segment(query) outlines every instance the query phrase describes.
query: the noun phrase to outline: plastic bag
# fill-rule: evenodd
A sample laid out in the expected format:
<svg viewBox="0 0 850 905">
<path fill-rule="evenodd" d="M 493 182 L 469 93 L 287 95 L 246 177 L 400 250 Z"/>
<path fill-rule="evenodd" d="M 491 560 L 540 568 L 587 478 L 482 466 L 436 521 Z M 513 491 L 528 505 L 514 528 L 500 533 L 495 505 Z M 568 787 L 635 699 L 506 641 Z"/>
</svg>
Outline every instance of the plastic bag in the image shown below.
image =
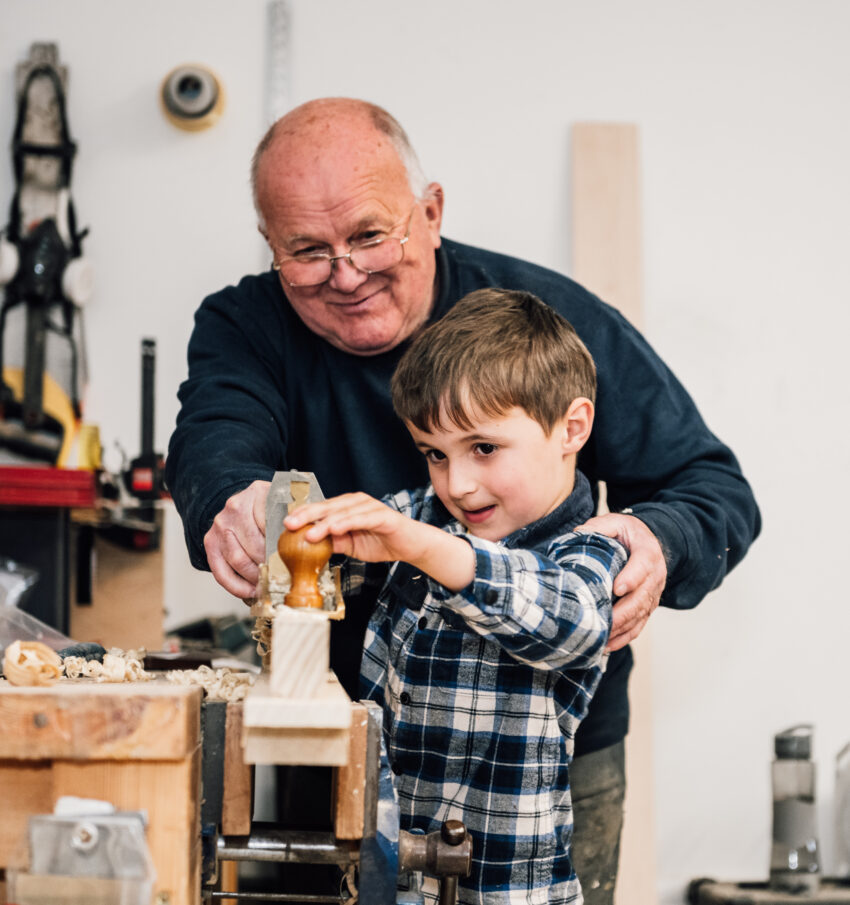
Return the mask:
<svg viewBox="0 0 850 905">
<path fill-rule="evenodd" d="M 12 606 L 19 606 L 21 598 L 28 589 L 37 581 L 39 576 L 36 570 L 9 559 L 0 557 L 0 607 L 5 605 Z"/>
<path fill-rule="evenodd" d="M 40 641 L 54 650 L 60 650 L 73 644 L 73 640 L 18 607 L 24 594 L 38 579 L 37 571 L 8 559 L 0 558 L 0 663 L 6 647 L 14 641 Z"/>
</svg>

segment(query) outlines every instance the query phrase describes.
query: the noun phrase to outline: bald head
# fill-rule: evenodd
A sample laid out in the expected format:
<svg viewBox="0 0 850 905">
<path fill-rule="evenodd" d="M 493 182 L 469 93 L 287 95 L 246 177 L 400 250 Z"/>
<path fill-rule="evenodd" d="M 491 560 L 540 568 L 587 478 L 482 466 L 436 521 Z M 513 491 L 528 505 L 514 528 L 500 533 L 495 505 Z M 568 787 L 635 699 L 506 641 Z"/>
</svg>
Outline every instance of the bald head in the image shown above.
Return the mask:
<svg viewBox="0 0 850 905">
<path fill-rule="evenodd" d="M 404 130 L 397 120 L 381 107 L 362 100 L 350 98 L 321 98 L 304 103 L 277 120 L 267 131 L 257 146 L 252 160 L 251 179 L 253 197 L 261 228 L 265 225 L 265 165 L 273 155 L 275 166 L 287 166 L 287 161 L 308 151 L 316 166 L 321 166 L 321 157 L 331 157 L 335 149 L 341 147 L 350 149 L 353 143 L 361 146 L 367 154 L 387 144 L 399 159 L 414 197 L 421 200 L 427 196 L 428 185 L 416 154 Z"/>
<path fill-rule="evenodd" d="M 254 195 L 261 230 L 269 246 L 284 295 L 294 311 L 313 333 L 345 352 L 358 355 L 381 354 L 415 333 L 427 320 L 433 304 L 443 202 L 442 189 L 436 182 L 427 185 L 401 126 L 382 109 L 358 100 L 334 98 L 312 101 L 295 109 L 275 123 L 258 147 L 253 164 Z M 321 263 L 323 257 L 330 266 L 322 283 L 304 282 L 292 271 L 291 262 Z M 381 257 L 375 258 L 374 249 L 380 246 Z"/>
</svg>

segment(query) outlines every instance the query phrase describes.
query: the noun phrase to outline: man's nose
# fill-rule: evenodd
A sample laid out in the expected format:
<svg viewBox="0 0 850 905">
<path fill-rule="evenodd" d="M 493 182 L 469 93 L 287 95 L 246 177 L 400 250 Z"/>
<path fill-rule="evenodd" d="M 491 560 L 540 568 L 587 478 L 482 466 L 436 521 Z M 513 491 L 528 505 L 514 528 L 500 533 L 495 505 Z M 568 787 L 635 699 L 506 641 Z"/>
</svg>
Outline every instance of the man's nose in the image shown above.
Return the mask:
<svg viewBox="0 0 850 905">
<path fill-rule="evenodd" d="M 336 291 L 347 293 L 353 292 L 369 278 L 369 274 L 360 270 L 351 263 L 350 259 L 347 255 L 336 257 L 331 261 L 332 271 L 327 284 Z"/>
</svg>

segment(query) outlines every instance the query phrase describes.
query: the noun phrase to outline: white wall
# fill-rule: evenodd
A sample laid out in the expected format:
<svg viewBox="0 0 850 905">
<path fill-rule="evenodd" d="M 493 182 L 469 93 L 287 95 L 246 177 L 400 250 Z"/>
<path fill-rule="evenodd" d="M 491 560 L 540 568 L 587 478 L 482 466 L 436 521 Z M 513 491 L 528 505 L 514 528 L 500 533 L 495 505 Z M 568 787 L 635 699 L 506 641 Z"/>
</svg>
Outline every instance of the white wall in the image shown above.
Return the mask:
<svg viewBox="0 0 850 905">
<path fill-rule="evenodd" d="M 327 94 L 359 95 L 385 105 L 406 124 L 428 174 L 447 190 L 445 234 L 569 271 L 569 128 L 577 120 L 632 120 L 642 129 L 646 332 L 698 401 L 708 423 L 735 448 L 763 506 L 765 530 L 745 563 L 695 613 L 658 612 L 652 624 L 659 902 L 672 905 L 693 876 L 759 880 L 766 875 L 769 843 L 769 768 L 773 733 L 798 721 L 815 722 L 822 828 L 828 868 L 834 864 L 830 819 L 832 758 L 850 737 L 844 645 L 850 620 L 843 598 L 849 452 L 845 338 L 850 326 L 850 217 L 850 126 L 848 116 L 850 6 L 843 0 L 716 0 L 712 3 L 534 0 L 521 6 L 501 0 L 437 0 L 415 5 L 382 0 L 290 0 L 289 90 L 292 103 Z M 139 340 L 149 334 L 159 340 L 156 444 L 163 449 L 173 423 L 192 311 L 202 296 L 265 261 L 255 234 L 246 181 L 250 152 L 264 125 L 264 0 L 156 0 L 143 5 L 91 0 L 2 0 L 0 11 L 0 130 L 12 136 L 12 69 L 33 40 L 56 40 L 71 71 L 70 123 L 80 148 L 73 187 L 81 222 L 93 228 L 85 247 L 96 265 L 99 289 L 87 313 L 91 381 L 88 416 L 100 425 L 105 444 L 120 440 L 131 454 L 138 446 Z M 223 78 L 230 102 L 221 124 L 204 134 L 180 133 L 157 110 L 157 85 L 170 68 L 187 60 L 206 63 Z M 231 606 L 206 577 L 189 571 L 171 523 L 167 579 L 171 620 Z M 0 170 L 0 205 L 12 195 L 10 169 Z"/>
</svg>

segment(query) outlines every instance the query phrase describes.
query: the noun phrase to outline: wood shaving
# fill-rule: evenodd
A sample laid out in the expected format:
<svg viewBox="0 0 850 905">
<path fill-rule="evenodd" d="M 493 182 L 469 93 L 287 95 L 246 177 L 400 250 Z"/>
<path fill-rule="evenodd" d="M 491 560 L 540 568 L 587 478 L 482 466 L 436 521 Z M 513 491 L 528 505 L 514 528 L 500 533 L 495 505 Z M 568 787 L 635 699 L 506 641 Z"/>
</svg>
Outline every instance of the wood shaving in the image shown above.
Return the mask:
<svg viewBox="0 0 850 905">
<path fill-rule="evenodd" d="M 145 654 L 143 650 L 124 651 L 114 648 L 104 655 L 102 663 L 96 660 L 90 660 L 77 656 L 66 657 L 63 661 L 65 675 L 70 678 L 88 677 L 102 683 L 119 683 L 127 681 L 146 681 L 155 677 L 144 670 L 142 662 Z"/>
<path fill-rule="evenodd" d="M 142 649 L 126 651 L 114 648 L 104 655 L 102 663 L 76 656 L 66 657 L 63 662 L 66 677 L 70 679 L 91 678 L 99 682 L 136 682 L 156 679 L 161 674 L 144 670 L 143 663 L 146 652 Z M 237 673 L 226 667 L 214 670 L 206 665 L 194 670 L 169 670 L 163 677 L 172 684 L 203 687 L 207 699 L 230 702 L 243 700 L 255 677 L 249 673 Z"/>
<path fill-rule="evenodd" d="M 200 685 L 203 689 L 208 700 L 234 702 L 243 700 L 254 680 L 254 675 L 247 673 L 234 673 L 229 668 L 223 667 L 215 670 L 207 666 L 202 666 L 194 670 L 173 670 L 166 673 L 166 679 L 173 684 L 184 685 Z"/>
<path fill-rule="evenodd" d="M 3 662 L 3 673 L 10 684 L 18 686 L 49 686 L 58 680 L 62 671 L 62 660 L 56 652 L 41 642 L 17 640 L 11 643 L 6 649 Z"/>
<path fill-rule="evenodd" d="M 272 624 L 277 611 L 285 605 L 284 599 L 291 586 L 291 576 L 277 553 L 273 553 L 268 562 L 260 565 L 260 577 L 257 588 L 257 595 L 253 600 L 251 614 L 255 619 L 252 635 L 253 640 L 257 642 L 257 652 L 261 659 L 263 671 L 269 671 L 271 663 Z M 329 618 L 337 620 L 345 617 L 345 604 L 341 594 L 339 566 L 332 567 L 325 565 L 318 575 L 318 589 L 324 600 L 324 609 L 329 612 Z"/>
</svg>

